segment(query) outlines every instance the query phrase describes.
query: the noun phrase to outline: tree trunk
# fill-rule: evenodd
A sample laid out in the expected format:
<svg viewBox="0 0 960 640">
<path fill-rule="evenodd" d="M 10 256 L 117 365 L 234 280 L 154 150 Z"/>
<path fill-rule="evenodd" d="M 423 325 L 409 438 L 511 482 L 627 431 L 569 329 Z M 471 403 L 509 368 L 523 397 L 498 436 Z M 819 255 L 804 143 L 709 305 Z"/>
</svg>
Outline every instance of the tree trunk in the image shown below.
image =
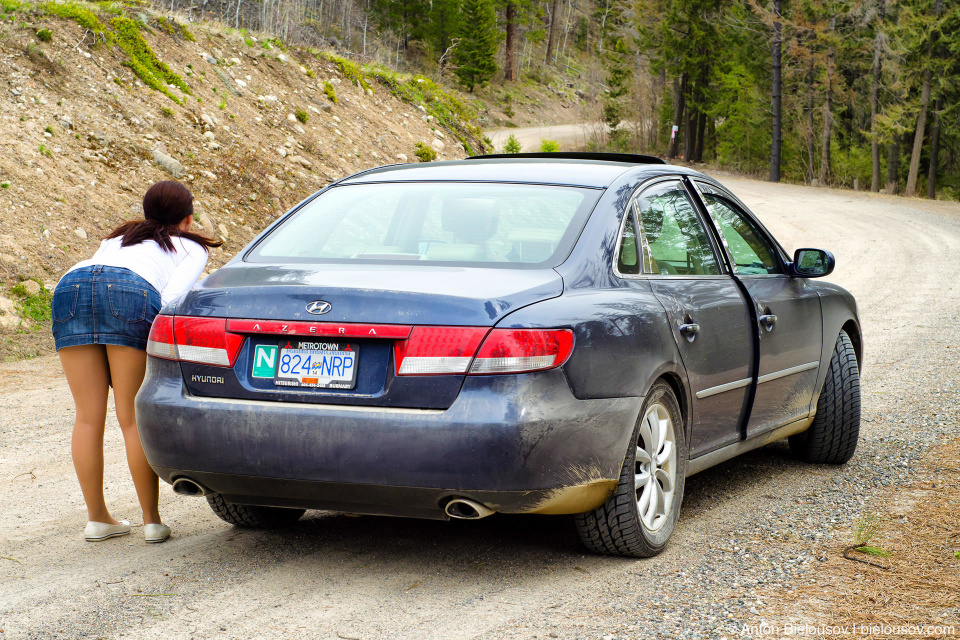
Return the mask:
<svg viewBox="0 0 960 640">
<path fill-rule="evenodd" d="M 515 12 L 515 4 L 509 1 L 506 5 L 506 28 L 505 51 L 505 81 L 516 81 L 514 66 L 514 46 L 515 24 L 516 19 Z"/>
<path fill-rule="evenodd" d="M 682 131 L 682 120 L 684 116 L 685 107 L 686 77 L 684 73 L 679 80 L 674 79 L 674 117 L 672 126 L 677 126 L 678 130 L 672 137 L 672 141 L 669 148 L 668 155 L 669 158 L 676 158 L 679 152 L 679 145 L 680 135 Z"/>
<path fill-rule="evenodd" d="M 910 197 L 916 195 L 916 186 L 925 132 L 926 119 L 930 96 L 932 74 L 929 68 L 924 74 L 924 78 L 921 95 L 921 107 L 917 123 L 907 181 L 904 193 L 905 196 Z"/>
<path fill-rule="evenodd" d="M 815 167 L 814 156 L 815 152 L 814 131 L 814 119 L 815 97 L 814 91 L 815 69 L 815 63 L 812 46 L 809 51 L 808 96 L 807 113 L 808 117 L 807 128 L 808 173 L 808 180 L 811 184 L 815 178 Z"/>
<path fill-rule="evenodd" d="M 831 131 L 832 123 L 832 77 L 835 51 L 833 46 L 829 46 L 828 50 L 826 66 L 826 100 L 824 106 L 824 118 L 823 131 L 821 141 L 822 149 L 820 173 L 820 183 L 826 186 L 830 180 L 830 163 L 831 159 L 830 154 Z M 832 32 L 835 25 L 835 18 L 831 18 L 829 30 Z"/>
<path fill-rule="evenodd" d="M 782 117 L 781 106 L 782 42 L 782 25 L 781 21 L 782 13 L 781 0 L 773 0 L 774 21 L 773 28 L 772 56 L 773 64 L 772 101 L 772 137 L 769 181 L 778 183 L 780 179 L 781 147 L 781 121 Z"/>
<path fill-rule="evenodd" d="M 692 162 L 696 140 L 696 127 L 698 111 L 695 106 L 698 102 L 695 96 L 691 96 L 691 104 L 687 106 L 687 113 L 684 128 L 685 133 L 684 140 L 684 149 L 683 158 L 688 162 Z"/>
<path fill-rule="evenodd" d="M 871 98 L 871 147 L 872 165 L 871 192 L 880 192 L 880 152 L 877 125 L 877 119 L 882 58 L 883 35 L 880 29 L 882 17 L 877 18 L 877 31 L 875 39 L 875 46 L 872 75 Z M 880 16 L 882 16 L 882 3 L 880 3 Z"/>
<path fill-rule="evenodd" d="M 695 148 L 694 153 L 694 160 L 699 163 L 703 163 L 704 139 L 707 118 L 705 112 L 699 111 L 697 118 L 697 131 Z"/>
<path fill-rule="evenodd" d="M 910 198 L 916 194 L 916 185 L 919 169 L 920 157 L 922 153 L 923 141 L 925 134 L 926 117 L 930 99 L 932 73 L 929 67 L 925 70 L 921 96 L 921 107 L 915 134 L 907 182 L 904 195 Z M 935 44 L 938 38 L 938 32 L 932 31 L 927 53 L 931 63 L 934 56 Z M 934 16 L 940 16 L 942 9 L 942 0 L 936 0 L 934 11 Z"/>
<path fill-rule="evenodd" d="M 896 194 L 897 190 L 898 177 L 900 153 L 900 145 L 901 137 L 895 133 L 893 140 L 888 149 L 888 169 L 887 176 L 886 193 L 890 195 Z"/>
<path fill-rule="evenodd" d="M 550 17 L 550 21 L 549 34 L 545 59 L 546 64 L 551 64 L 551 60 L 555 46 L 555 36 L 558 13 L 558 0 L 553 0 Z"/>
<path fill-rule="evenodd" d="M 931 132 L 931 139 L 930 154 L 927 185 L 927 197 L 930 199 L 936 199 L 936 180 L 938 168 L 939 141 L 940 131 L 939 113 L 941 106 L 940 99 L 935 101 Z"/>
</svg>

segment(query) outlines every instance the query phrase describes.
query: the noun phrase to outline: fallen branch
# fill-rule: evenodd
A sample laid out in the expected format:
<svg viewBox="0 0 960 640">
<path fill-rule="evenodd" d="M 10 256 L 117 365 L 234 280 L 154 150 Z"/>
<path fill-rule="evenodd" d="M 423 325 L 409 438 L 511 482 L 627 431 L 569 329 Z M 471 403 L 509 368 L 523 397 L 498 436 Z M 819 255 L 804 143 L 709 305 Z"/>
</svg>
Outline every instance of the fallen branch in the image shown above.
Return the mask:
<svg viewBox="0 0 960 640">
<path fill-rule="evenodd" d="M 850 545 L 852 546 L 845 547 L 843 551 L 843 557 L 849 560 L 858 562 L 879 568 L 886 570 L 890 570 L 890 567 L 861 558 L 849 555 L 849 552 L 857 550 L 864 545 Z"/>
</svg>

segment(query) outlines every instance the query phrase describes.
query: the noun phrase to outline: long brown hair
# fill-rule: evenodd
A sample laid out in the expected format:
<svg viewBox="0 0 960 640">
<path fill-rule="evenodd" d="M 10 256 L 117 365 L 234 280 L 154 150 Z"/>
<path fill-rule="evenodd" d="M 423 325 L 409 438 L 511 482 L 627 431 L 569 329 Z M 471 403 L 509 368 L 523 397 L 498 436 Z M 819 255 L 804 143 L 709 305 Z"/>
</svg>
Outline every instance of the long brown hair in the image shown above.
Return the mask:
<svg viewBox="0 0 960 640">
<path fill-rule="evenodd" d="M 144 220 L 135 220 L 124 222 L 108 235 L 107 239 L 122 237 L 121 247 L 125 247 L 138 244 L 147 240 L 153 240 L 163 249 L 170 252 L 176 251 L 171 238 L 176 236 L 192 240 L 206 249 L 222 246 L 222 242 L 196 233 L 181 231 L 177 226 L 186 218 L 193 215 L 193 194 L 183 185 L 174 181 L 162 181 L 150 186 L 143 199 Z"/>
</svg>

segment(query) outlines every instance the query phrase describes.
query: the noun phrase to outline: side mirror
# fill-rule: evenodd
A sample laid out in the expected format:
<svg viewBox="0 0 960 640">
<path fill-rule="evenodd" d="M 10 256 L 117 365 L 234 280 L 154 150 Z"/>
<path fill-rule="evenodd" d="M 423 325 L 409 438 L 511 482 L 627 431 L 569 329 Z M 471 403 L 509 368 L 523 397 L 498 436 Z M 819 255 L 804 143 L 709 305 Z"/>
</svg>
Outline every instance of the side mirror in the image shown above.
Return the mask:
<svg viewBox="0 0 960 640">
<path fill-rule="evenodd" d="M 823 250 L 811 248 L 802 248 L 795 251 L 792 267 L 793 275 L 803 277 L 813 278 L 827 276 L 835 269 L 835 259 L 832 253 Z"/>
</svg>

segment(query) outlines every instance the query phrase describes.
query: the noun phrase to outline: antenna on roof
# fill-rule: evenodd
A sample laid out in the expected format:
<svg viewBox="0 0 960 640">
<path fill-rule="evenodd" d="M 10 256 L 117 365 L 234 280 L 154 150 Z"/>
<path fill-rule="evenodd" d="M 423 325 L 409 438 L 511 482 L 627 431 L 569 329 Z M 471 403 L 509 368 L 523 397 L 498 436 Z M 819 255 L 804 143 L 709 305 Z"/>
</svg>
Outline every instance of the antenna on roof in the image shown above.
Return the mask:
<svg viewBox="0 0 960 640">
<path fill-rule="evenodd" d="M 589 152 L 544 152 L 540 153 L 492 154 L 467 157 L 467 160 L 496 159 L 524 158 L 529 159 L 590 160 L 627 163 L 634 164 L 667 164 L 664 160 L 654 156 L 638 154 Z"/>
</svg>

